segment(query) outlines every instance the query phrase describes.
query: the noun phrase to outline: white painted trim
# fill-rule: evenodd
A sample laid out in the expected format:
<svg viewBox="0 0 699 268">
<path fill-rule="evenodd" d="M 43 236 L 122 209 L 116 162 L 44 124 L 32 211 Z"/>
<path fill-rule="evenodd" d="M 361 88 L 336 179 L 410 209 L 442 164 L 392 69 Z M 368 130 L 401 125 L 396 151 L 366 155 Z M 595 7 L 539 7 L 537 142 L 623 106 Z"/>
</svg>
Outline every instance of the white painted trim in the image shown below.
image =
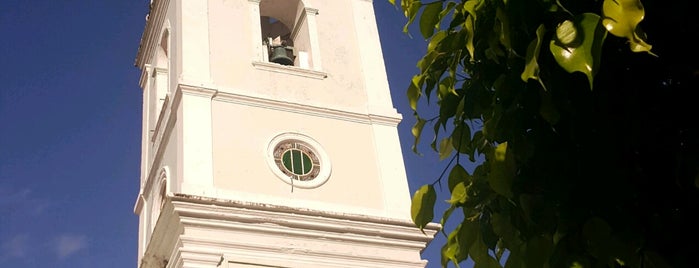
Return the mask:
<svg viewBox="0 0 699 268">
<path fill-rule="evenodd" d="M 160 28 L 163 24 L 170 1 L 171 0 L 158 0 L 153 2 L 146 18 L 147 22 L 141 38 L 138 50 L 134 64 L 143 70 L 145 64 L 151 59 L 159 42 L 160 32 L 159 33 Z"/>
<path fill-rule="evenodd" d="M 310 137 L 299 133 L 295 133 L 287 132 L 288 133 L 277 134 L 269 143 L 266 149 L 266 162 L 273 173 L 280 179 L 293 187 L 308 189 L 316 188 L 321 186 L 327 182 L 331 175 L 332 165 L 328 155 L 320 144 Z M 316 178 L 306 181 L 294 180 L 282 172 L 277 165 L 274 158 L 274 151 L 276 146 L 281 143 L 290 140 L 297 140 L 309 145 L 319 159 L 320 163 L 320 171 Z"/>
<path fill-rule="evenodd" d="M 316 79 L 324 79 L 328 77 L 328 74 L 324 72 L 314 70 L 306 69 L 295 66 L 287 66 L 279 64 L 274 63 L 257 61 L 253 61 L 252 64 L 256 69 L 274 72 L 305 77 Z"/>
<path fill-rule="evenodd" d="M 354 267 L 377 268 L 381 267 L 409 268 L 425 267 L 426 261 L 419 259 L 419 253 L 438 231 L 440 226 L 436 224 L 429 224 L 422 233 L 411 221 L 379 217 L 285 207 L 259 203 L 250 203 L 181 194 L 168 195 L 168 203 L 164 208 L 141 264 L 141 268 L 184 267 L 226 267 L 227 262 L 242 264 L 246 263 L 276 267 Z M 245 234 L 262 239 L 275 239 L 286 244 L 290 241 L 306 241 L 317 245 L 323 241 L 341 247 L 359 249 L 353 252 L 339 251 L 333 246 L 294 251 L 276 244 L 257 243 L 248 239 L 228 239 L 210 234 L 219 233 L 227 234 Z M 358 248 L 365 247 L 377 250 L 363 251 Z M 389 252 L 396 253 L 384 255 L 376 252 Z"/>
<path fill-rule="evenodd" d="M 239 104 L 249 106 L 291 112 L 301 114 L 321 117 L 359 123 L 366 124 L 378 124 L 396 127 L 403 117 L 397 113 L 385 115 L 359 113 L 325 107 L 313 106 L 305 104 L 292 103 L 264 97 L 260 96 L 251 96 L 246 94 L 230 93 L 233 90 L 218 91 L 214 100 Z"/>
<path fill-rule="evenodd" d="M 252 49 L 253 47 L 252 56 L 253 54 L 252 61 L 258 61 L 263 60 L 265 52 L 262 51 L 262 47 L 260 19 L 260 0 L 248 0 L 249 4 L 249 11 L 252 28 L 251 32 L 252 36 Z"/>
</svg>

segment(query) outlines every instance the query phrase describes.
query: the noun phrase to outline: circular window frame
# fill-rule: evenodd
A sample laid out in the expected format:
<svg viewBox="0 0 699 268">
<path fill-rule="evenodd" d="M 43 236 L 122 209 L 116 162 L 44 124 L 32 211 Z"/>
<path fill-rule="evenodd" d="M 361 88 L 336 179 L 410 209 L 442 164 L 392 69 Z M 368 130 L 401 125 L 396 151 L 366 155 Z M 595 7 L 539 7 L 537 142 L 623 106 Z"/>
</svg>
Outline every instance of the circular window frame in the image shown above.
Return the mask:
<svg viewBox="0 0 699 268">
<path fill-rule="evenodd" d="M 284 182 L 295 187 L 309 189 L 316 188 L 326 183 L 330 176 L 332 168 L 330 160 L 326 152 L 318 142 L 311 138 L 305 135 L 297 133 L 283 133 L 274 137 L 269 143 L 267 149 L 267 156 L 266 158 L 268 166 L 275 175 Z M 306 180 L 301 180 L 289 175 L 284 172 L 275 159 L 275 149 L 280 145 L 285 143 L 297 143 L 302 145 L 312 152 L 317 158 L 319 160 L 318 171 L 317 175 L 313 178 Z"/>
</svg>

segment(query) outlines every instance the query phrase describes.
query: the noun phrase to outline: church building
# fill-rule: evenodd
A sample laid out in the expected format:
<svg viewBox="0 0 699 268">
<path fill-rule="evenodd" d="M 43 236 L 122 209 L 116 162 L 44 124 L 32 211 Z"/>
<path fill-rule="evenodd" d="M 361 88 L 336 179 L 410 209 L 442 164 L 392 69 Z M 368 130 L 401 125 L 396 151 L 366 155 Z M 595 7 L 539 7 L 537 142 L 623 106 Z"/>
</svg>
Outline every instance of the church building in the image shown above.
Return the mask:
<svg viewBox="0 0 699 268">
<path fill-rule="evenodd" d="M 140 188 L 133 210 L 139 217 L 138 267 L 143 268 L 334 267 L 425 267 L 427 262 L 419 255 L 440 228 L 435 224 L 428 225 L 422 233 L 410 220 L 410 195 L 397 130 L 401 117 L 392 105 L 374 12 L 372 0 L 152 0 L 135 63 L 141 71 L 140 86 L 143 91 L 142 142 Z"/>
</svg>

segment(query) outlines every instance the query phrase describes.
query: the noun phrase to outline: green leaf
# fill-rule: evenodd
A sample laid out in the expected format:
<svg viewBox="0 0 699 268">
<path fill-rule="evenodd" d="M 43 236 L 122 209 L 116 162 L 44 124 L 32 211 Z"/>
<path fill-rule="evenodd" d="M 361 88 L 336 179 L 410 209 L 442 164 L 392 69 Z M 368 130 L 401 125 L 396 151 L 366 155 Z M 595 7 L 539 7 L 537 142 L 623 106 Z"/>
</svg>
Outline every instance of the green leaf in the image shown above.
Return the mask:
<svg viewBox="0 0 699 268">
<path fill-rule="evenodd" d="M 449 234 L 447 241 L 441 250 L 441 263 L 442 267 L 446 267 L 450 261 L 454 263 L 456 267 L 459 267 L 457 255 L 461 253 L 458 245 L 458 241 L 456 239 L 458 229 Z"/>
<path fill-rule="evenodd" d="M 502 240 L 505 247 L 510 248 L 521 243 L 520 239 L 516 235 L 516 228 L 512 225 L 510 216 L 504 212 L 502 213 L 493 213 L 491 217 L 491 221 L 493 232 L 499 236 Z"/>
<path fill-rule="evenodd" d="M 429 184 L 424 185 L 415 192 L 412 199 L 411 206 L 411 216 L 413 221 L 418 228 L 424 233 L 423 229 L 427 224 L 431 222 L 434 216 L 434 207 L 436 200 L 436 194 L 435 190 L 433 186 Z"/>
<path fill-rule="evenodd" d="M 463 8 L 463 10 L 467 12 L 469 15 L 473 17 L 474 21 L 475 21 L 477 17 L 477 13 L 476 11 L 481 5 L 481 0 L 468 0 L 464 3 Z"/>
<path fill-rule="evenodd" d="M 451 1 L 447 3 L 447 4 L 444 8 L 440 13 L 439 15 L 439 19 L 440 21 L 448 14 L 453 10 L 456 5 L 456 3 Z"/>
<path fill-rule="evenodd" d="M 403 30 L 404 33 L 408 33 L 409 31 L 408 27 L 414 20 L 422 4 L 420 1 L 410 0 L 401 0 L 401 6 L 404 12 L 405 17 L 408 18 L 408 22 L 404 25 Z"/>
<path fill-rule="evenodd" d="M 513 153 L 508 150 L 508 142 L 498 144 L 493 153 L 494 154 L 491 161 L 491 170 L 488 177 L 491 188 L 497 193 L 510 199 L 513 198 L 512 187 L 512 182 L 514 178 L 516 170 Z"/>
<path fill-rule="evenodd" d="M 444 211 L 443 215 L 440 221 L 440 225 L 443 227 L 444 227 L 446 223 L 450 217 L 453 212 L 457 207 L 452 205 L 448 209 Z M 445 228 L 442 228 L 441 227 L 441 231 L 445 236 L 447 235 L 445 232 Z"/>
<path fill-rule="evenodd" d="M 539 113 L 549 124 L 554 125 L 557 123 L 560 118 L 560 114 L 557 109 L 554 103 L 553 98 L 550 92 L 546 91 L 540 93 L 541 97 L 541 101 L 539 109 Z"/>
<path fill-rule="evenodd" d="M 499 22 L 498 26 L 499 38 L 500 42 L 503 46 L 509 50 L 512 49 L 510 34 L 510 29 L 509 18 L 506 13 L 502 8 L 498 7 L 496 11 L 496 17 Z M 538 36 L 538 29 L 537 34 Z"/>
<path fill-rule="evenodd" d="M 388 0 L 389 3 L 393 5 L 395 5 L 395 0 Z"/>
<path fill-rule="evenodd" d="M 466 170 L 459 164 L 456 164 L 452 169 L 448 177 L 448 187 L 451 193 L 452 192 L 454 191 L 456 185 L 463 182 L 463 183 L 470 184 L 471 181 L 470 176 Z"/>
<path fill-rule="evenodd" d="M 426 122 L 427 121 L 419 117 L 417 117 L 417 120 L 411 131 L 415 139 L 412 148 L 413 152 L 418 153 L 417 148 L 418 143 L 419 145 L 419 140 L 425 124 Z"/>
<path fill-rule="evenodd" d="M 456 184 L 452 190 L 451 193 L 451 199 L 447 201 L 449 203 L 453 205 L 458 205 L 462 204 L 466 202 L 468 198 L 467 191 L 467 185 L 463 182 L 459 182 L 461 183 Z"/>
<path fill-rule="evenodd" d="M 599 68 L 602 45 L 606 37 L 607 32 L 602 26 L 600 17 L 592 13 L 585 13 L 575 17 L 573 22 L 560 24 L 556 30 L 558 37 L 550 42 L 550 50 L 558 64 L 564 69 L 570 73 L 577 72 L 581 72 L 587 76 L 591 90 L 593 86 L 593 79 Z"/>
<path fill-rule="evenodd" d="M 516 251 L 511 251 L 508 257 L 504 267 L 507 268 L 520 268 L 525 267 L 521 255 Z"/>
<path fill-rule="evenodd" d="M 539 76 L 540 68 L 539 69 L 538 59 L 540 52 L 541 45 L 543 42 L 543 37 L 546 30 L 544 25 L 540 24 L 536 31 L 537 38 L 531 41 L 527 49 L 526 60 L 526 65 L 524 70 L 521 75 L 521 79 L 525 82 L 530 79 L 533 79 L 538 81 L 545 90 L 546 88 L 544 84 L 541 80 Z"/>
<path fill-rule="evenodd" d="M 464 24 L 464 30 L 466 31 L 467 37 L 466 47 L 469 53 L 470 57 L 470 61 L 473 62 L 475 61 L 475 48 L 474 44 L 475 30 L 475 17 L 473 16 L 469 16 L 466 20 Z"/>
<path fill-rule="evenodd" d="M 430 146 L 435 152 L 439 152 L 439 151 L 437 147 L 437 139 L 439 138 L 439 134 L 440 128 L 441 118 L 439 119 L 437 123 L 433 124 L 433 128 L 434 136 L 432 142 L 431 141 Z"/>
<path fill-rule="evenodd" d="M 439 144 L 439 157 L 440 161 L 445 159 L 450 156 L 453 151 L 452 143 L 451 141 L 451 137 L 447 137 L 443 139 L 442 139 Z"/>
<path fill-rule="evenodd" d="M 490 268 L 501 267 L 495 258 L 490 255 L 487 247 L 483 240 L 483 238 L 480 232 L 478 232 L 475 240 L 469 250 L 469 255 L 474 261 L 474 267 L 483 267 Z"/>
<path fill-rule="evenodd" d="M 407 95 L 411 109 L 415 111 L 417 110 L 417 103 L 419 98 L 421 94 L 421 85 L 423 80 L 423 76 L 421 75 L 415 75 L 412 79 L 407 91 Z"/>
<path fill-rule="evenodd" d="M 450 233 L 447 239 L 447 243 L 445 245 L 442 249 L 442 253 L 441 264 L 445 268 L 450 260 L 456 267 L 459 267 L 459 263 L 467 258 L 468 254 L 468 247 L 464 247 L 463 233 L 469 231 L 461 227 L 466 223 L 464 222 L 461 224 Z"/>
<path fill-rule="evenodd" d="M 593 256 L 601 260 L 607 260 L 611 254 L 610 239 L 612 231 L 610 226 L 603 220 L 597 217 L 593 217 L 586 221 L 582 232 L 583 238 L 586 243 L 588 252 Z"/>
<path fill-rule="evenodd" d="M 484 213 L 482 217 L 480 217 L 479 222 L 482 239 L 487 248 L 494 251 L 500 238 L 494 231 L 491 222 L 491 217 L 489 213 Z"/>
<path fill-rule="evenodd" d="M 551 237 L 546 235 L 541 235 L 530 238 L 527 243 L 526 252 L 526 258 L 525 260 L 527 267 L 545 267 L 548 262 L 551 255 L 553 251 L 553 243 Z"/>
<path fill-rule="evenodd" d="M 480 239 L 480 232 L 478 224 L 479 223 L 466 219 L 455 229 L 458 230 L 458 234 L 457 239 L 461 253 L 463 254 L 463 260 L 469 255 L 469 252 L 475 242 Z"/>
<path fill-rule="evenodd" d="M 644 8 L 640 0 L 604 0 L 602 11 L 604 18 L 602 22 L 605 28 L 612 34 L 619 37 L 624 37 L 628 39 L 631 50 L 635 52 L 646 52 L 652 55 L 656 55 L 649 50 L 653 47 L 645 42 L 645 35 L 638 25 L 644 18 Z"/>
<path fill-rule="evenodd" d="M 461 122 L 460 124 L 456 126 L 451 135 L 452 139 L 452 144 L 454 148 L 460 153 L 468 153 L 469 151 L 470 143 L 471 139 L 471 135 L 469 126 L 465 122 Z"/>
<path fill-rule="evenodd" d="M 435 1 L 425 6 L 422 12 L 419 25 L 422 36 L 426 39 L 430 38 L 433 34 L 436 27 L 440 19 L 439 15 L 442 10 L 443 5 L 441 1 Z"/>
<path fill-rule="evenodd" d="M 435 33 L 430 40 L 427 47 L 427 51 L 430 52 L 435 50 L 442 40 L 443 40 L 448 36 L 447 31 L 438 31 L 440 32 Z"/>
</svg>

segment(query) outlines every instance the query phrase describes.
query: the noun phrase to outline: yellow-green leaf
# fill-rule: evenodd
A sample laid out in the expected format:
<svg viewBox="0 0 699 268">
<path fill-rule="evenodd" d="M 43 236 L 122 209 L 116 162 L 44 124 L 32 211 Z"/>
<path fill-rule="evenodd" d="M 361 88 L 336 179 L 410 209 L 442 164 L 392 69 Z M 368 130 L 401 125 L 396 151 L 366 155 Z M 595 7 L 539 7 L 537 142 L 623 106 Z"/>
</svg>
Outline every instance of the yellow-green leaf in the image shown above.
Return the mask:
<svg viewBox="0 0 699 268">
<path fill-rule="evenodd" d="M 427 51 L 430 52 L 434 50 L 437 46 L 447 35 L 447 31 L 439 31 L 432 36 L 429 42 L 427 47 Z"/>
<path fill-rule="evenodd" d="M 567 23 L 563 23 L 558 27 L 564 27 L 558 35 L 565 40 L 561 40 L 555 39 L 550 42 L 550 50 L 558 64 L 563 68 L 570 73 L 577 72 L 581 72 L 587 76 L 591 90 L 593 85 L 593 79 L 599 68 L 602 45 L 606 36 L 607 31 L 602 26 L 601 19 L 598 15 L 591 13 L 585 13 L 575 17 L 572 24 Z M 570 39 L 572 34 L 575 39 Z"/>
<path fill-rule="evenodd" d="M 439 144 L 439 160 L 443 160 L 450 156 L 453 150 L 451 139 L 451 137 L 447 137 L 447 138 L 442 139 Z"/>
<path fill-rule="evenodd" d="M 612 34 L 619 37 L 623 37 L 628 39 L 632 51 L 637 52 L 646 52 L 652 55 L 656 55 L 650 51 L 652 47 L 651 45 L 646 43 L 644 35 L 638 24 L 643 20 L 645 13 L 644 8 L 640 0 L 604 0 L 602 10 L 604 18 L 602 22 L 605 28 Z"/>
<path fill-rule="evenodd" d="M 465 32 L 466 30 L 467 38 L 466 47 L 469 53 L 470 57 L 470 61 L 473 62 L 475 61 L 474 54 L 475 56 L 475 48 L 474 44 L 475 30 L 475 17 L 473 16 L 467 16 L 466 21 L 464 27 Z"/>
<path fill-rule="evenodd" d="M 430 38 L 433 34 L 437 24 L 438 24 L 440 19 L 439 16 L 443 6 L 441 1 L 435 1 L 425 6 L 422 12 L 419 25 L 422 36 L 426 39 Z"/>
<path fill-rule="evenodd" d="M 457 208 L 457 207 L 453 205 L 448 208 L 448 209 L 444 211 L 443 215 L 440 221 L 440 225 L 444 227 L 446 223 L 455 209 Z M 441 228 L 441 231 L 446 237 L 447 235 L 445 231 L 445 228 Z"/>
<path fill-rule="evenodd" d="M 395 0 L 388 0 L 389 3 L 393 5 L 395 5 Z"/>
<path fill-rule="evenodd" d="M 413 152 L 418 153 L 417 149 L 417 145 L 419 142 L 420 137 L 424 127 L 424 126 L 427 121 L 417 116 L 417 120 L 411 131 L 415 139 L 412 148 Z"/>
<path fill-rule="evenodd" d="M 542 23 L 537 29 L 536 33 L 537 37 L 536 39 L 531 41 L 527 48 L 526 61 L 526 65 L 524 70 L 521 75 L 521 79 L 526 82 L 530 79 L 538 80 L 539 82 L 545 90 L 546 88 L 544 84 L 540 79 L 539 74 L 540 69 L 538 63 L 538 59 L 540 52 L 541 45 L 543 41 L 543 37 L 545 32 L 545 27 Z"/>
<path fill-rule="evenodd" d="M 510 31 L 509 18 L 505 12 L 502 8 L 498 7 L 496 11 L 496 17 L 499 22 L 499 38 L 500 42 L 503 46 L 509 50 L 513 49 L 512 48 L 510 35 Z M 538 29 L 537 34 L 538 36 Z"/>
<path fill-rule="evenodd" d="M 467 192 L 468 188 L 466 184 L 463 182 L 459 182 L 459 183 L 455 185 L 451 191 L 451 199 L 447 201 L 449 203 L 453 205 L 455 205 L 462 204 L 466 202 L 468 198 Z"/>
<path fill-rule="evenodd" d="M 418 228 L 422 231 L 425 226 L 433 220 L 434 214 L 434 207 L 436 199 L 436 194 L 435 190 L 433 186 L 429 184 L 424 185 L 415 192 L 412 198 L 411 207 L 411 216 L 413 221 Z"/>
<path fill-rule="evenodd" d="M 413 22 L 421 6 L 422 5 L 420 1 L 410 0 L 401 0 L 401 6 L 404 12 L 405 17 L 408 18 L 408 22 L 404 25 L 403 31 L 404 33 L 408 33 L 408 29 L 409 25 Z"/>
<path fill-rule="evenodd" d="M 407 95 L 409 102 L 411 108 L 415 111 L 417 110 L 417 103 L 419 98 L 421 94 L 421 85 L 423 77 L 422 75 L 415 75 L 412 79 L 407 91 Z"/>
<path fill-rule="evenodd" d="M 462 223 L 456 228 L 448 235 L 446 243 L 442 249 L 441 253 L 442 256 L 441 261 L 442 267 L 447 267 L 447 264 L 451 261 L 456 267 L 460 267 L 459 263 L 467 258 L 468 251 L 468 247 L 464 247 L 464 241 L 462 233 L 466 232 L 462 226 L 466 223 Z"/>
</svg>

